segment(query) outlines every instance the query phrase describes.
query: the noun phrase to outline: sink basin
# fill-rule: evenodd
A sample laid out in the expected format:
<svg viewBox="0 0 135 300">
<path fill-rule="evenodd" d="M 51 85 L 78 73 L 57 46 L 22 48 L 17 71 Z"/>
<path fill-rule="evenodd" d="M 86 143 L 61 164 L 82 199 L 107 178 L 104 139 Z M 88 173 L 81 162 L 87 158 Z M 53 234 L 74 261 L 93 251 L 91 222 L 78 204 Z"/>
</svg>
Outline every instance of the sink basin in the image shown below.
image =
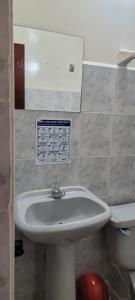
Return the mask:
<svg viewBox="0 0 135 300">
<path fill-rule="evenodd" d="M 33 191 L 20 194 L 16 196 L 15 213 L 15 218 L 16 224 L 20 231 L 30 239 L 36 242 L 46 244 L 45 285 L 45 300 L 76 300 L 75 278 L 74 265 L 74 242 L 87 237 L 102 228 L 109 220 L 111 216 L 111 211 L 107 204 L 106 204 L 92 193 L 83 187 L 67 187 L 60 189 L 65 192 L 64 198 L 56 200 L 52 198 L 51 189 Z"/>
<path fill-rule="evenodd" d="M 61 199 L 54 200 L 51 196 L 51 190 L 42 190 L 24 193 L 17 196 L 15 217 L 17 226 L 24 234 L 35 242 L 56 244 L 65 241 L 76 241 L 85 237 L 95 232 L 104 226 L 110 218 L 111 214 L 111 210 L 103 201 L 98 198 L 93 194 L 84 188 L 78 187 L 61 188 L 65 192 L 65 196 Z"/>
</svg>

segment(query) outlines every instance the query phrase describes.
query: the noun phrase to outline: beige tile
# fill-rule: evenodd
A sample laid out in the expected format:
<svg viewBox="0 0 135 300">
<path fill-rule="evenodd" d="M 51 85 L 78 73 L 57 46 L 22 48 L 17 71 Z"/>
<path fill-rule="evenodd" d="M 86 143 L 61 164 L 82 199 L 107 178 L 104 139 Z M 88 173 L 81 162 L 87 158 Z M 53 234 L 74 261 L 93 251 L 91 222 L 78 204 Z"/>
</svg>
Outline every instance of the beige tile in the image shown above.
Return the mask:
<svg viewBox="0 0 135 300">
<path fill-rule="evenodd" d="M 81 155 L 86 156 L 108 156 L 110 153 L 111 142 L 112 124 L 112 116 L 107 114 L 99 114 L 83 113 L 82 115 L 81 128 L 81 142 L 80 149 Z"/>
<path fill-rule="evenodd" d="M 80 185 L 81 185 L 87 188 L 98 196 L 102 198 L 103 197 L 108 200 L 107 203 L 108 201 L 109 203 L 108 194 L 109 174 L 110 162 L 109 157 L 81 157 L 80 160 L 80 169 L 79 173 L 80 179 Z"/>
<path fill-rule="evenodd" d="M 115 112 L 122 113 L 128 113 L 135 114 L 135 71 L 126 69 L 127 68 L 121 68 L 117 69 L 115 85 L 115 97 L 114 108 Z"/>
<path fill-rule="evenodd" d="M 111 161 L 110 180 L 110 191 L 111 201 L 112 205 L 125 203 L 134 202 L 135 200 L 135 157 L 129 157 L 112 157 Z"/>
<path fill-rule="evenodd" d="M 110 112 L 112 111 L 113 101 L 114 92 L 115 76 L 115 70 L 116 69 L 97 66 L 87 65 L 83 65 L 83 71 L 82 92 L 82 111 L 89 112 Z"/>
<path fill-rule="evenodd" d="M 103 236 L 101 236 L 97 234 L 95 234 L 95 237 L 91 237 L 90 239 L 82 240 L 79 241 L 75 243 L 75 269 L 76 277 L 77 279 L 81 277 L 83 275 L 88 272 L 93 272 L 101 275 L 102 276 L 104 275 L 105 265 L 104 246 Z M 99 250 L 100 248 L 100 252 Z"/>
<path fill-rule="evenodd" d="M 49 164 L 44 166 L 45 174 L 45 187 L 49 187 L 53 185 L 55 183 L 53 182 L 58 182 L 60 185 L 61 186 L 79 185 L 79 180 L 78 176 L 79 168 L 79 159 L 77 158 L 71 158 L 71 159 L 70 163 L 58 164 Z"/>
<path fill-rule="evenodd" d="M 29 250 L 24 248 L 24 255 L 20 256 L 21 257 L 16 257 L 15 262 L 15 291 L 21 293 L 23 293 L 24 289 L 26 289 L 26 288 L 32 291 L 38 290 L 39 291 L 41 290 L 42 286 L 42 270 L 44 270 L 43 265 L 43 249 L 42 249 L 37 246 L 35 249 L 29 249 Z"/>
<path fill-rule="evenodd" d="M 130 156 L 135 155 L 135 116 L 127 115 L 123 115 L 117 114 L 119 115 L 114 115 L 113 126 L 113 130 L 112 149 L 112 155 L 117 155 L 126 156 L 126 155 Z"/>
<path fill-rule="evenodd" d="M 15 163 L 15 189 L 16 193 L 19 193 L 35 189 L 44 188 L 44 172 L 45 166 L 36 166 L 35 164 L 35 160 L 16 160 Z"/>
</svg>

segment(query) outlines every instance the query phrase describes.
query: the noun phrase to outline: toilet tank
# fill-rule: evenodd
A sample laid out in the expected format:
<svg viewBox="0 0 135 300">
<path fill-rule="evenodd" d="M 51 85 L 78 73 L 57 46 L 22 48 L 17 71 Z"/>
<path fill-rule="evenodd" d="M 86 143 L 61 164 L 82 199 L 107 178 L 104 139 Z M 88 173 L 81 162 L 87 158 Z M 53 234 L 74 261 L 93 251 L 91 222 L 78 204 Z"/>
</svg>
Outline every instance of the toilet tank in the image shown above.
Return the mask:
<svg viewBox="0 0 135 300">
<path fill-rule="evenodd" d="M 135 270 L 135 203 L 131 203 L 133 204 L 129 204 L 114 206 L 111 207 L 112 211 L 112 217 L 110 221 L 106 227 L 106 238 L 108 251 L 112 262 L 128 270 Z"/>
</svg>

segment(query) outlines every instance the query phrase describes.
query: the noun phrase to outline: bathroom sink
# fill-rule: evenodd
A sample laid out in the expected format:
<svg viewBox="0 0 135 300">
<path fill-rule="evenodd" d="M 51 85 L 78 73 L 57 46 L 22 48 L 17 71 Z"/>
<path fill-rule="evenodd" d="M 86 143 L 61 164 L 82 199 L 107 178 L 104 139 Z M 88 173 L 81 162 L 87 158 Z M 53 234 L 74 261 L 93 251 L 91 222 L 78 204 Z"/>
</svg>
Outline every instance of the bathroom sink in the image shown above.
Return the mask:
<svg viewBox="0 0 135 300">
<path fill-rule="evenodd" d="M 81 187 L 66 187 L 60 189 L 58 194 L 58 190 L 53 194 L 51 189 L 33 191 L 20 194 L 16 196 L 15 215 L 16 225 L 27 237 L 36 242 L 46 244 L 45 281 L 45 300 L 76 300 L 75 276 L 74 267 L 74 242 L 84 238 L 86 238 L 103 227 L 109 220 L 111 216 L 111 211 L 107 204 L 105 203 L 85 188 Z M 58 196 L 59 194 L 63 196 L 58 199 L 52 198 L 52 195 Z"/>
<path fill-rule="evenodd" d="M 65 241 L 68 242 L 73 242 L 87 237 L 100 229 L 107 223 L 111 216 L 111 211 L 107 204 L 106 204 L 101 200 L 85 188 L 79 187 L 68 187 L 60 189 L 66 193 L 61 199 L 52 199 L 51 189 L 33 191 L 24 193 L 18 195 L 16 201 L 16 205 L 15 216 L 16 224 L 20 231 L 22 231 L 27 237 L 36 242 L 50 244 L 58 244 Z"/>
</svg>

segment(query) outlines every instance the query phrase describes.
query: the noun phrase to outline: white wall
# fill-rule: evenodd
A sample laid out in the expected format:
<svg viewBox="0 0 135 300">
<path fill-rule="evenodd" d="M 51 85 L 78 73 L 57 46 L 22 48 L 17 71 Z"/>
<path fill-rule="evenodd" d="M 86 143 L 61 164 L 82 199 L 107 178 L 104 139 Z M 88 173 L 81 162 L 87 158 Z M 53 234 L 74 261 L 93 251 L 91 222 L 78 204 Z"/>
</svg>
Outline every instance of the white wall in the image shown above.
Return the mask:
<svg viewBox="0 0 135 300">
<path fill-rule="evenodd" d="M 52 31 L 76 35 L 82 36 L 84 39 L 84 59 L 86 60 L 99 62 L 116 64 L 117 52 L 117 48 L 127 48 L 131 50 L 135 50 L 135 0 L 28 0 L 14 0 L 14 23 L 21 25 L 32 26 Z"/>
</svg>

